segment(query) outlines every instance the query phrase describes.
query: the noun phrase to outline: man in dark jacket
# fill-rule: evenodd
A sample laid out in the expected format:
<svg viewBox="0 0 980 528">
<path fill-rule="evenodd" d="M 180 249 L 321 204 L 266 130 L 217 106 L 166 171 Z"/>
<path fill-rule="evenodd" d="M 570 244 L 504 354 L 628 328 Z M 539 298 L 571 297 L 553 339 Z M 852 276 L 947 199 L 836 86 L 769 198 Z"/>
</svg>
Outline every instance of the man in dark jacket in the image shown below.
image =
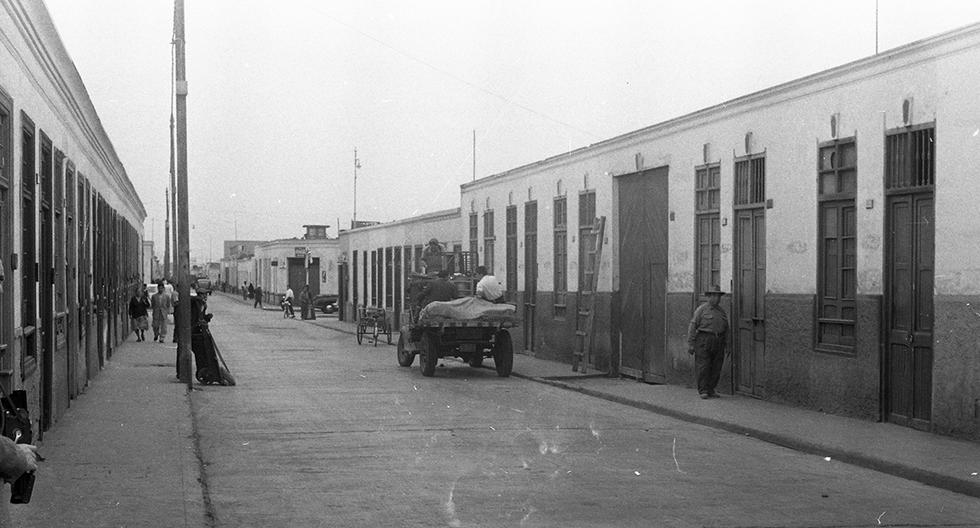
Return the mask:
<svg viewBox="0 0 980 528">
<path fill-rule="evenodd" d="M 419 298 L 418 306 L 423 307 L 432 302 L 439 301 L 447 301 L 459 298 L 458 287 L 448 279 L 450 273 L 446 270 L 439 271 L 437 279 L 428 283 L 424 288 Z"/>
</svg>

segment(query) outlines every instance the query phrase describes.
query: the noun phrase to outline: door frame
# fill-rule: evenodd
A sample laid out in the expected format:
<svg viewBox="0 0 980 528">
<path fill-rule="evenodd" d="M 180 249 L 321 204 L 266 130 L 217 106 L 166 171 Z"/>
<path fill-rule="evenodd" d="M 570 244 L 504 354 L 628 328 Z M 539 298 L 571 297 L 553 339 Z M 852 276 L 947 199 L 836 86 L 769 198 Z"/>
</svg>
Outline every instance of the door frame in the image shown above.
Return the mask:
<svg viewBox="0 0 980 528">
<path fill-rule="evenodd" d="M 911 197 L 912 203 L 911 216 L 915 217 L 915 198 L 928 195 L 932 200 L 933 213 L 932 232 L 933 247 L 931 263 L 935 272 L 935 246 L 936 184 L 935 147 L 933 147 L 930 180 L 928 184 L 891 188 L 888 179 L 889 154 L 888 145 L 889 137 L 932 129 L 932 145 L 936 142 L 936 121 L 932 121 L 915 125 L 903 126 L 886 130 L 884 134 L 882 185 L 884 196 L 884 207 L 882 253 L 882 296 L 879 356 L 879 409 L 881 420 L 887 422 L 922 430 L 931 430 L 932 424 L 934 402 L 931 394 L 935 386 L 935 380 L 931 371 L 929 385 L 930 397 L 930 415 L 927 421 L 910 416 L 894 419 L 891 415 L 891 365 L 890 357 L 892 306 L 891 290 L 893 278 L 889 261 L 893 251 L 890 234 L 892 229 L 891 208 L 894 197 Z M 931 365 L 935 363 L 935 328 L 930 333 L 932 360 Z M 933 307 L 933 319 L 936 312 Z M 930 295 L 934 297 L 934 293 L 930 291 Z"/>
</svg>

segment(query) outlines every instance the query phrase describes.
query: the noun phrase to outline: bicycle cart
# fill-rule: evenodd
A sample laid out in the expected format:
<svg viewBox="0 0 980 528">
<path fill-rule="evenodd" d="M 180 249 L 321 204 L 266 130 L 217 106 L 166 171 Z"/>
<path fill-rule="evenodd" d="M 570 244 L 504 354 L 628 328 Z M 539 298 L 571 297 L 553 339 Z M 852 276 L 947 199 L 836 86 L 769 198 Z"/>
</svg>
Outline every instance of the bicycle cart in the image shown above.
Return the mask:
<svg viewBox="0 0 980 528">
<path fill-rule="evenodd" d="M 374 346 L 378 345 L 379 338 L 384 335 L 388 344 L 392 344 L 392 332 L 385 309 L 373 307 L 366 307 L 360 306 L 358 309 L 356 332 L 357 344 L 362 344 L 364 338 L 367 334 L 373 341 Z"/>
</svg>

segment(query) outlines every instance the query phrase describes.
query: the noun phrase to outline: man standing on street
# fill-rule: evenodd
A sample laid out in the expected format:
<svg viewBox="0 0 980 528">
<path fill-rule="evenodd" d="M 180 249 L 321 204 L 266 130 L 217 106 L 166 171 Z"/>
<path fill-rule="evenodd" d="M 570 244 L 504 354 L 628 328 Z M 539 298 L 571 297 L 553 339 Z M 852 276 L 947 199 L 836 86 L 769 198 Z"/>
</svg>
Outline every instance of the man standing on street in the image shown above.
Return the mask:
<svg viewBox="0 0 980 528">
<path fill-rule="evenodd" d="M 726 313 L 719 305 L 720 299 L 724 294 L 718 285 L 714 285 L 711 289 L 703 293 L 709 299 L 696 309 L 689 325 L 688 334 L 688 353 L 695 356 L 695 366 L 698 392 L 701 399 L 706 399 L 718 396 L 715 391 L 722 369 L 726 352 L 728 325 L 728 318 Z"/>
<path fill-rule="evenodd" d="M 254 298 L 253 308 L 263 309 L 262 300 L 263 291 L 262 290 L 261 285 L 257 285 L 259 286 L 255 286 L 254 293 Z"/>
</svg>

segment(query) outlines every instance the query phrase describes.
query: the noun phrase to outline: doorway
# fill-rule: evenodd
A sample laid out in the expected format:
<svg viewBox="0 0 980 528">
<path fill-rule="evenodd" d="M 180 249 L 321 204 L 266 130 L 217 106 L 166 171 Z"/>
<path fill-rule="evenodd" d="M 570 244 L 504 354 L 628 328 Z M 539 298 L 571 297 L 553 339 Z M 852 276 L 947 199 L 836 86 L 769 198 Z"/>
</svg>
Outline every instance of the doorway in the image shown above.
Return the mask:
<svg viewBox="0 0 980 528">
<path fill-rule="evenodd" d="M 734 269 L 732 314 L 734 362 L 736 389 L 745 394 L 756 396 L 764 396 L 765 342 L 766 338 L 765 317 L 766 267 L 765 190 L 765 154 L 757 154 L 735 160 L 734 211 Z"/>
<path fill-rule="evenodd" d="M 620 252 L 619 272 L 620 286 L 620 374 L 650 382 L 661 383 L 666 382 L 666 291 L 668 235 L 668 167 L 662 167 L 618 177 Z"/>
<path fill-rule="evenodd" d="M 524 319 L 523 323 L 524 331 L 524 349 L 533 355 L 535 348 L 535 334 L 536 304 L 538 266 L 537 251 L 537 219 L 538 215 L 537 202 L 532 201 L 525 204 L 525 239 L 524 244 L 525 250 Z"/>
<path fill-rule="evenodd" d="M 934 203 L 934 180 L 935 138 L 933 125 L 924 127 L 899 129 L 886 134 L 885 192 L 886 196 L 884 314 L 886 327 L 884 397 L 886 419 L 890 422 L 926 430 L 931 427 L 934 301 L 933 297 L 935 216 Z"/>
</svg>

